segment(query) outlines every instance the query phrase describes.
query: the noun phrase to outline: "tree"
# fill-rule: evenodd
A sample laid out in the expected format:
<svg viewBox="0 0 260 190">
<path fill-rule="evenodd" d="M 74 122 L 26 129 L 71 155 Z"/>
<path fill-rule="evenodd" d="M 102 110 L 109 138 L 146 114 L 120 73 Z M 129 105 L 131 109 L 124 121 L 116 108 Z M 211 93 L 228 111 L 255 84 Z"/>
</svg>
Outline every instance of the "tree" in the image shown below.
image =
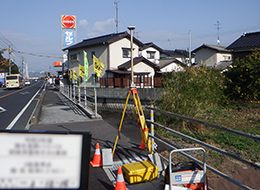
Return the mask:
<svg viewBox="0 0 260 190">
<path fill-rule="evenodd" d="M 245 58 L 241 59 L 237 58 L 234 63 L 233 68 L 228 70 L 225 74 L 227 78 L 226 84 L 226 88 L 225 92 L 229 99 L 235 101 L 243 100 L 244 101 L 259 101 L 260 99 L 260 91 L 259 87 L 260 83 L 260 49 L 255 49 L 252 54 L 247 55 Z"/>
</svg>

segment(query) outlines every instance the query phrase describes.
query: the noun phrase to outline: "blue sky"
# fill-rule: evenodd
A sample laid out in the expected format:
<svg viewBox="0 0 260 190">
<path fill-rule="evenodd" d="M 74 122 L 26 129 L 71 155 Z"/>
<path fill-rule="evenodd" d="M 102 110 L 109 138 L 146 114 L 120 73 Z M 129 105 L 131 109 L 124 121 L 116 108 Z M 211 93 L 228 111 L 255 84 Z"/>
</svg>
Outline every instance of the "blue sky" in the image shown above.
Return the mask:
<svg viewBox="0 0 260 190">
<path fill-rule="evenodd" d="M 218 33 L 216 25 L 218 20 L 220 24 L 219 36 L 220 38 L 220 45 L 227 46 L 241 36 L 243 32 L 253 32 L 260 31 L 260 13 L 259 9 L 260 5 L 260 0 L 250 0 L 248 1 L 236 0 L 132 0 L 119 0 L 118 7 L 119 32 L 127 31 L 128 26 L 135 26 L 135 36 L 142 42 L 152 42 L 164 49 L 187 49 L 189 46 L 189 30 L 191 30 L 191 50 L 195 49 L 204 43 L 207 44 L 217 45 L 217 39 Z M 42 0 L 0 0 L 1 5 L 0 48 L 6 48 L 9 40 L 13 44 L 13 48 L 18 51 L 40 55 L 53 56 L 61 57 L 61 15 L 76 15 L 77 37 L 77 42 L 93 37 L 116 32 L 116 26 L 115 22 L 116 14 L 114 0 Z M 29 71 L 49 71 L 54 72 L 58 69 L 53 67 L 53 62 L 61 60 L 50 58 L 40 57 L 16 53 L 13 58 L 18 65 L 21 65 L 22 60 L 22 56 L 29 67 Z M 3 55 L 8 58 L 7 52 Z"/>
</svg>

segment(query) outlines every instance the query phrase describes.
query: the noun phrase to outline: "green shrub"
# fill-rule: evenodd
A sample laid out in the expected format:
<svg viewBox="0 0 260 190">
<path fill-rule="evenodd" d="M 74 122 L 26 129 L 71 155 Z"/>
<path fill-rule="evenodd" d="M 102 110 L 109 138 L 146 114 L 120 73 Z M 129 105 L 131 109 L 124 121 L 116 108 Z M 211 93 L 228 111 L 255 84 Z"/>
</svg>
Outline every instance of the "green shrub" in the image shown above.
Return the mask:
<svg viewBox="0 0 260 190">
<path fill-rule="evenodd" d="M 224 78 L 222 74 L 218 71 L 214 69 L 209 69 L 203 66 L 197 68 L 189 67 L 185 68 L 185 72 L 178 72 L 166 73 L 163 78 L 162 82 L 164 87 L 159 106 L 160 109 L 189 117 L 194 118 L 208 110 L 212 109 L 223 101 L 223 86 Z M 180 124 L 180 119 L 176 118 L 174 120 L 176 125 L 177 120 Z M 165 123 L 167 122 L 168 117 L 164 117 Z M 183 121 L 184 126 L 188 123 Z M 169 121 L 173 123 L 173 120 Z"/>
<path fill-rule="evenodd" d="M 227 78 L 226 84 L 227 88 L 226 87 L 225 93 L 230 99 L 231 100 L 236 101 L 240 100 L 247 101 L 259 101 L 260 97 L 260 87 L 259 89 L 260 81 L 260 50 L 256 49 L 252 54 L 246 56 L 245 58 L 241 59 L 236 59 L 234 63 L 233 68 L 228 70 L 225 74 Z"/>
</svg>

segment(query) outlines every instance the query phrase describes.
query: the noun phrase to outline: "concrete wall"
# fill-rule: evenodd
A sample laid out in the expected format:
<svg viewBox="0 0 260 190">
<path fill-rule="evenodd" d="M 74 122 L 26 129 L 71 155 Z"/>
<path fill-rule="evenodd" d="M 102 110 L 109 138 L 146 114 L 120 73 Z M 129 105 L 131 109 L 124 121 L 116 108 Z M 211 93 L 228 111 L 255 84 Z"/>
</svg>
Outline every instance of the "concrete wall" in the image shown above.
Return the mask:
<svg viewBox="0 0 260 190">
<path fill-rule="evenodd" d="M 99 98 L 116 99 L 123 99 L 125 100 L 129 91 L 129 88 L 96 88 L 98 100 Z M 139 97 L 141 101 L 159 100 L 161 93 L 161 92 L 158 88 L 158 90 L 155 88 L 137 88 L 137 90 Z M 93 91 L 95 89 L 91 88 L 87 88 L 87 90 Z M 132 99 L 132 96 L 129 98 Z"/>
</svg>

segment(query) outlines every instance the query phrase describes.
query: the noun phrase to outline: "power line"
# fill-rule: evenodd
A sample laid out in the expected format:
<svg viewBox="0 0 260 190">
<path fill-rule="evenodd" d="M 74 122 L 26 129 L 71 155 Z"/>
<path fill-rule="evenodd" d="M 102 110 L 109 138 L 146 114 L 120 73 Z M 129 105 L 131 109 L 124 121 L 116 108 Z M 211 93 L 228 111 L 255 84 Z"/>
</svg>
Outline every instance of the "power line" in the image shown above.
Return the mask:
<svg viewBox="0 0 260 190">
<path fill-rule="evenodd" d="M 62 57 L 51 56 L 43 55 L 36 54 L 32 53 L 28 53 L 19 51 L 12 50 L 17 53 L 30 55 L 33 56 L 44 57 L 49 58 L 62 59 Z"/>
</svg>

